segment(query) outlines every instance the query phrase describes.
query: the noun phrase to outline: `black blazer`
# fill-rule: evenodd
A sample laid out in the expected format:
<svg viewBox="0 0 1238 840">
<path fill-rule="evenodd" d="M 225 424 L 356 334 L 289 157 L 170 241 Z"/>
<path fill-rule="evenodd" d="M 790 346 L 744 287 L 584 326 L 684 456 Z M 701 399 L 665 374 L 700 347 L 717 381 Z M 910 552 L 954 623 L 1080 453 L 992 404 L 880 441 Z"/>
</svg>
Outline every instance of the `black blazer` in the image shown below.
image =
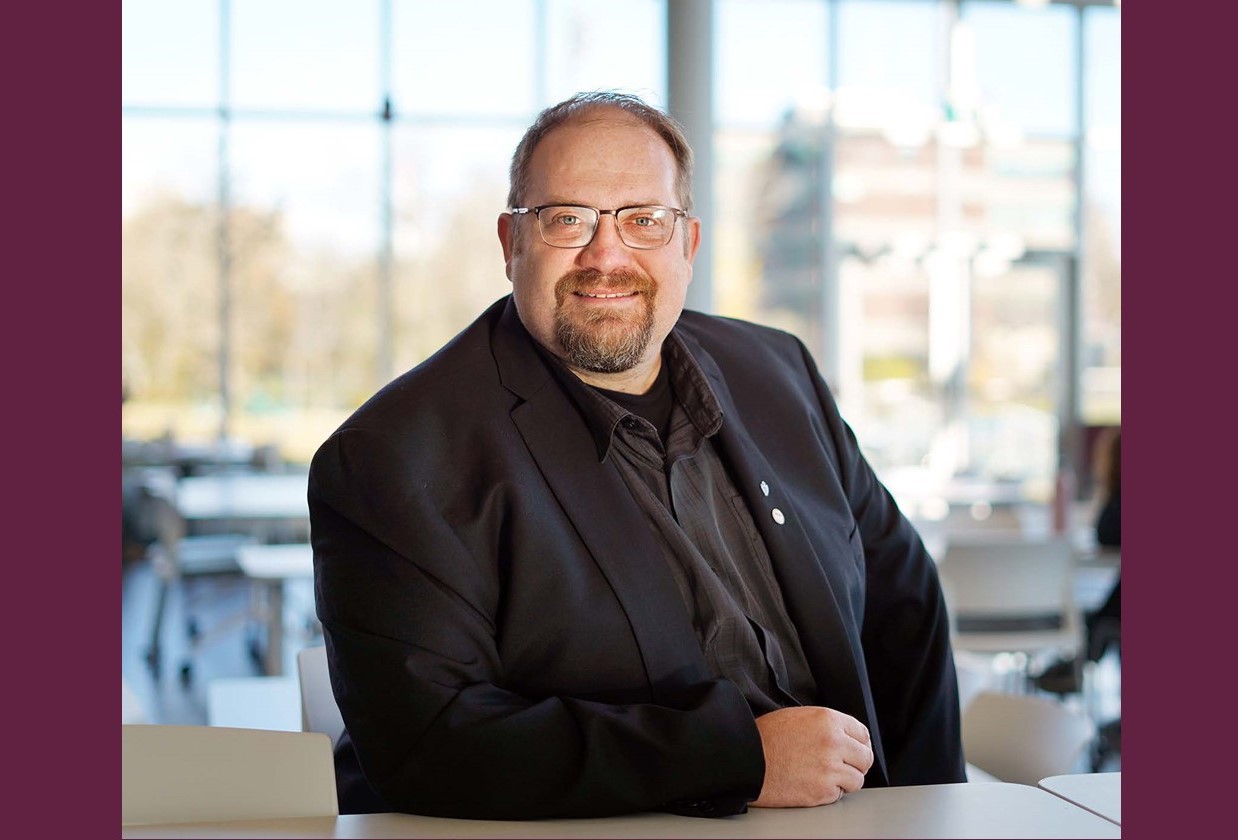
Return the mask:
<svg viewBox="0 0 1238 840">
<path fill-rule="evenodd" d="M 534 347 L 509 297 L 499 301 L 433 357 L 380 390 L 323 444 L 312 462 L 309 490 L 317 608 L 324 629 L 333 688 L 348 731 L 336 750 L 341 811 L 396 810 L 432 815 L 493 818 L 601 815 L 661 808 L 704 814 L 736 813 L 760 792 L 764 770 L 761 742 L 750 710 L 735 684 L 712 678 L 678 591 L 647 522 L 609 460 L 603 464 L 583 419 Z M 748 323 L 685 312 L 675 328 L 710 380 L 726 416 L 716 441 L 764 539 L 824 705 L 852 714 L 870 728 L 876 758 L 865 782 L 870 786 L 964 781 L 957 689 L 939 578 L 919 538 L 867 464 L 807 351 L 794 336 Z"/>
</svg>

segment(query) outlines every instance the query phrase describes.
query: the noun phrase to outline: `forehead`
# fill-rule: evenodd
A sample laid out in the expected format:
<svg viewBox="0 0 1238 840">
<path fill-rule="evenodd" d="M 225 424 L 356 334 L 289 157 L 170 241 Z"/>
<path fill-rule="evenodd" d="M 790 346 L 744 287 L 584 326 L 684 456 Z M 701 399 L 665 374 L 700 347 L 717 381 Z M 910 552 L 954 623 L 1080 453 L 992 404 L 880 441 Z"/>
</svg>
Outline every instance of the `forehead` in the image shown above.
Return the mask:
<svg viewBox="0 0 1238 840">
<path fill-rule="evenodd" d="M 614 207 L 608 201 L 675 203 L 676 162 L 668 144 L 652 129 L 619 110 L 585 113 L 549 132 L 537 146 L 531 158 L 528 173 L 528 199 L 537 204 L 552 201 L 604 202 L 597 206 Z"/>
</svg>

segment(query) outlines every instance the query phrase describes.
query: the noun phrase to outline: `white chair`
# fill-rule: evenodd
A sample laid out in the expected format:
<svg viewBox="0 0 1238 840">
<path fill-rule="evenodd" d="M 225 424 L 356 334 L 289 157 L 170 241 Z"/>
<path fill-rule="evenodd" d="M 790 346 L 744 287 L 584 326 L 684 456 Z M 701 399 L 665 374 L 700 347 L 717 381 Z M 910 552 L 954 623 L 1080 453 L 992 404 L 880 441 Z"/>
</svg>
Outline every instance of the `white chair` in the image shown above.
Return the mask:
<svg viewBox="0 0 1238 840">
<path fill-rule="evenodd" d="M 344 731 L 344 724 L 331 686 L 325 645 L 302 648 L 297 654 L 297 666 L 301 697 L 302 731 L 326 734 L 334 747 Z"/>
<path fill-rule="evenodd" d="M 1073 556 L 1069 541 L 1057 538 L 1034 539 L 1018 536 L 972 535 L 951 538 L 938 568 L 950 616 L 954 649 L 992 656 L 1003 653 L 1022 655 L 1020 670 L 1026 673 L 1028 661 L 1042 655 L 1073 656 L 1082 642 L 1082 620 L 1073 597 Z"/>
<path fill-rule="evenodd" d="M 330 740 L 318 733 L 286 732 L 201 726 L 122 724 L 122 825 L 339 815 Z"/>
<path fill-rule="evenodd" d="M 1050 776 L 1077 772 L 1096 733 L 1096 726 L 1090 719 L 1058 702 L 1043 697 L 985 691 L 977 695 L 962 713 L 962 738 L 966 762 L 1003 782 L 1033 785 Z"/>
</svg>

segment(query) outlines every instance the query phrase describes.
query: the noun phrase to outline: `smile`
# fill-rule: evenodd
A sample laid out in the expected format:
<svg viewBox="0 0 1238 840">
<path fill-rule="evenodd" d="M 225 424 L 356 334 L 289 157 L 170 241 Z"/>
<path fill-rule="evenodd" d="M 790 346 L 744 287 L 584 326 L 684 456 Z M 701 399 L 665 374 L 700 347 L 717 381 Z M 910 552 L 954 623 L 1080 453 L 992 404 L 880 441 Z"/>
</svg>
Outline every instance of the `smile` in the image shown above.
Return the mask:
<svg viewBox="0 0 1238 840">
<path fill-rule="evenodd" d="M 634 292 L 608 293 L 604 294 L 596 294 L 584 292 L 576 292 L 577 295 L 590 298 L 599 299 L 613 299 L 634 296 L 640 293 Z"/>
</svg>

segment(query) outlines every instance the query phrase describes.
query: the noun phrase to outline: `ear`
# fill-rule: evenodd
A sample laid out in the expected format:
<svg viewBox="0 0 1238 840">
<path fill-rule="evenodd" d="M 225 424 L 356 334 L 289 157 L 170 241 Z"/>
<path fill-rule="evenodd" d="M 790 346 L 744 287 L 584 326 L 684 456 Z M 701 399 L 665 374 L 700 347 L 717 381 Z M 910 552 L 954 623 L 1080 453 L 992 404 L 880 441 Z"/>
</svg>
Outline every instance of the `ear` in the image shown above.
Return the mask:
<svg viewBox="0 0 1238 840">
<path fill-rule="evenodd" d="M 685 217 L 683 220 L 683 228 L 685 256 L 689 264 L 693 263 L 696 254 L 701 244 L 701 223 L 699 218 L 695 217 Z"/>
<path fill-rule="evenodd" d="M 515 250 L 515 237 L 517 233 L 515 229 L 515 219 L 512 213 L 501 213 L 497 220 L 497 233 L 501 243 L 505 262 L 505 273 L 510 282 L 512 273 L 511 265 Z"/>
</svg>

